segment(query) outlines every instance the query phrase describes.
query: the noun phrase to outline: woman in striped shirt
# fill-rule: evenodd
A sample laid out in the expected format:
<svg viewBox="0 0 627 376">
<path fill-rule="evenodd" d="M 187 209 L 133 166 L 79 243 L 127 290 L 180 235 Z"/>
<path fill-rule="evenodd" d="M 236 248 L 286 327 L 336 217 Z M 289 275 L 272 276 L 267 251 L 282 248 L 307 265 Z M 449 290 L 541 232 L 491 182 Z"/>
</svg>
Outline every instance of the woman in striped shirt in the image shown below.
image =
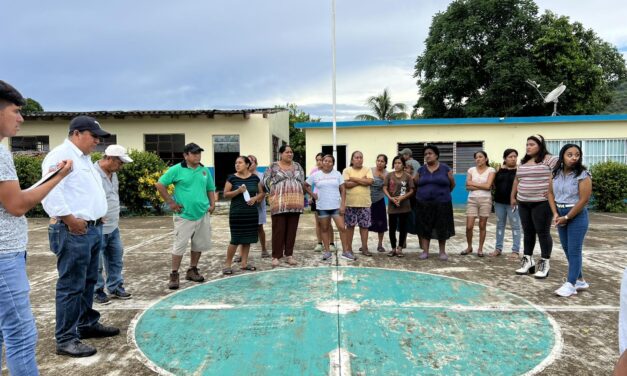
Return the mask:
<svg viewBox="0 0 627 376">
<path fill-rule="evenodd" d="M 550 232 L 552 212 L 548 202 L 548 192 L 552 177 L 552 171 L 558 159 L 548 152 L 544 138 L 537 134 L 527 138 L 526 149 L 526 154 L 522 159 L 517 171 L 512 189 L 511 200 L 512 210 L 518 208 L 524 236 L 524 255 L 521 261 L 521 267 L 515 271 L 520 275 L 535 273 L 535 278 L 547 278 L 550 269 L 549 262 L 553 244 Z M 536 264 L 533 258 L 533 252 L 536 241 L 536 235 L 539 241 L 541 250 L 541 259 L 536 270 Z"/>
</svg>

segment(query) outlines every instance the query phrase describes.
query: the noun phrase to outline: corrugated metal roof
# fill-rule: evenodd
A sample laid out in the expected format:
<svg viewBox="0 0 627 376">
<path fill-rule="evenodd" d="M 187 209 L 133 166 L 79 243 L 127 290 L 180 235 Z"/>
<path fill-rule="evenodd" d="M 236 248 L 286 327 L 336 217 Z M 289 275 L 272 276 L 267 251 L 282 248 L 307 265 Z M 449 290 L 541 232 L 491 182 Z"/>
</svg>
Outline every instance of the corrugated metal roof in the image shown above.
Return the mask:
<svg viewBox="0 0 627 376">
<path fill-rule="evenodd" d="M 241 115 L 245 117 L 251 114 L 261 114 L 266 115 L 280 112 L 288 110 L 281 108 L 262 108 L 258 109 L 218 110 L 220 109 L 202 110 L 142 110 L 120 111 L 85 111 L 79 112 L 53 111 L 35 112 L 23 113 L 24 120 L 52 120 L 56 118 L 70 119 L 80 115 L 90 116 L 99 119 L 107 118 L 146 117 L 174 117 L 185 116 L 194 117 L 203 116 L 212 117 L 216 115 Z"/>
</svg>

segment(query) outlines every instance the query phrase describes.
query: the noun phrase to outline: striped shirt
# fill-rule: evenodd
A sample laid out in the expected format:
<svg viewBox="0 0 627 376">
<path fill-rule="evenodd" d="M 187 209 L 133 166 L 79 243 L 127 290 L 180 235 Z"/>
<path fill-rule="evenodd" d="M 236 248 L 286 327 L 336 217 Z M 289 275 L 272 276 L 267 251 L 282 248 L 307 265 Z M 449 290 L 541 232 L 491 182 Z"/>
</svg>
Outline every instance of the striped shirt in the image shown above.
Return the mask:
<svg viewBox="0 0 627 376">
<path fill-rule="evenodd" d="M 552 168 L 556 165 L 558 158 L 554 156 L 548 156 L 540 164 L 528 164 L 520 165 L 517 170 L 516 177 L 518 180 L 517 200 L 521 202 L 540 202 L 548 200 L 548 193 L 549 185 L 552 179 Z"/>
</svg>

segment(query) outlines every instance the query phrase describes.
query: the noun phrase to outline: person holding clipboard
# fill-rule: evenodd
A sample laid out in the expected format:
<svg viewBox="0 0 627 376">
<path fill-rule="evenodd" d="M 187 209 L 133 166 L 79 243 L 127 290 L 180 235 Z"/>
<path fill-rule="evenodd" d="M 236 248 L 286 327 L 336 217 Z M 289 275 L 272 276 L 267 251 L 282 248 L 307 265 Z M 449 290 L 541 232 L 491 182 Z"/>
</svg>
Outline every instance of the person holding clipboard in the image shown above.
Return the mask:
<svg viewBox="0 0 627 376">
<path fill-rule="evenodd" d="M 5 146 L 0 143 L 0 278 L 3 282 L 0 286 L 0 328 L 2 332 L 2 341 L 6 347 L 6 363 L 11 375 L 39 375 L 35 355 L 37 339 L 37 331 L 29 300 L 29 282 L 26 272 L 26 250 L 28 239 L 27 221 L 24 214 L 34 207 L 60 182 L 72 171 L 72 160 L 63 160 L 54 166 L 54 173 L 35 187 L 28 190 L 21 190 L 12 156 Z M 0 141 L 7 137 L 15 137 L 24 120 L 20 112 L 25 100 L 19 92 L 9 84 L 0 79 Z"/>
</svg>

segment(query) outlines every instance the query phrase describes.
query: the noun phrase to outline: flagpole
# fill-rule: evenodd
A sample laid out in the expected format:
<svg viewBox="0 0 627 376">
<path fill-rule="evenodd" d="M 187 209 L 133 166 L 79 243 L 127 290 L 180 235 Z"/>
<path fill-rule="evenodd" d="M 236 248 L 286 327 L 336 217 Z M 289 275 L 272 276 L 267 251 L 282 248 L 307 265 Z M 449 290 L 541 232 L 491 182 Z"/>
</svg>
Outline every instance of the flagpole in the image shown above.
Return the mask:
<svg viewBox="0 0 627 376">
<path fill-rule="evenodd" d="M 335 14 L 336 4 L 336 0 L 332 0 L 332 115 L 333 119 L 332 123 L 333 145 L 333 155 L 335 162 L 335 167 L 337 170 L 337 153 L 336 130 L 336 26 L 336 19 Z"/>
</svg>

